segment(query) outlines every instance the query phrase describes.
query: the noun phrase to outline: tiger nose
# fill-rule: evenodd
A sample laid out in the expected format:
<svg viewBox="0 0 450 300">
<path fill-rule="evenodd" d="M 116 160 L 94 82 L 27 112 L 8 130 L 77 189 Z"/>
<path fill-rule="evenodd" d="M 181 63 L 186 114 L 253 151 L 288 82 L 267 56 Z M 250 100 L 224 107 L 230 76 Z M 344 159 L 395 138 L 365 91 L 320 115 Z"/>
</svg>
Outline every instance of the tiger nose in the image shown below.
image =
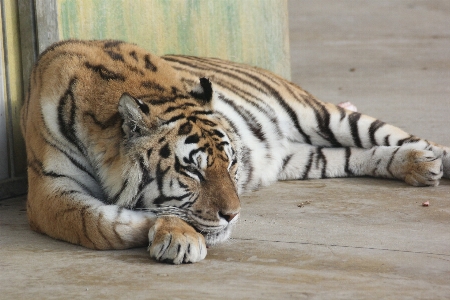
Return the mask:
<svg viewBox="0 0 450 300">
<path fill-rule="evenodd" d="M 224 214 L 220 212 L 219 213 L 219 217 L 224 219 L 228 222 L 231 222 L 239 213 Z"/>
</svg>

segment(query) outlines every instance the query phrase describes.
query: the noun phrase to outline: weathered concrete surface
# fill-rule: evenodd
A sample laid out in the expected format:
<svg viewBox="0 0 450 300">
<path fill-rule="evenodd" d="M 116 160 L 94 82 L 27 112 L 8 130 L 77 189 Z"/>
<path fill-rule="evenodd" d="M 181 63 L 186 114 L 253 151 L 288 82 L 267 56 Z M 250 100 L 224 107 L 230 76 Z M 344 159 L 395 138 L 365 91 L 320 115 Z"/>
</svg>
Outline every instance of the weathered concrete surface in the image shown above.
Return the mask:
<svg viewBox="0 0 450 300">
<path fill-rule="evenodd" d="M 205 298 L 242 298 L 355 299 L 359 298 L 388 299 L 442 299 L 450 294 L 450 234 L 448 228 L 450 213 L 450 184 L 446 182 L 438 188 L 421 189 L 411 188 L 400 182 L 364 178 L 298 182 L 282 182 L 243 198 L 243 215 L 233 239 L 223 245 L 209 249 L 207 260 L 194 265 L 175 266 L 159 264 L 150 260 L 144 248 L 131 250 L 98 252 L 56 241 L 28 230 L 22 198 L 0 202 L 1 236 L 0 258 L 2 295 L 15 299 L 37 296 L 41 298 L 74 298 L 79 297 L 108 298 Z M 430 207 L 421 207 L 422 200 L 430 200 Z"/>
<path fill-rule="evenodd" d="M 414 188 L 397 181 L 363 178 L 282 182 L 243 197 L 241 218 L 231 241 L 210 249 L 206 260 L 197 264 L 177 266 L 154 263 L 143 249 L 97 252 L 54 240 L 30 231 L 26 223 L 24 198 L 0 201 L 0 299 L 74 299 L 78 298 L 187 299 L 231 298 L 236 299 L 443 299 L 450 298 L 450 180 L 444 180 L 438 188 Z M 352 101 L 361 111 L 398 125 L 415 134 L 449 145 L 450 71 L 450 6 L 447 1 L 384 1 L 290 1 L 293 80 L 322 99 L 331 102 Z M 422 208 L 421 203 L 428 200 L 431 206 Z"/>
</svg>

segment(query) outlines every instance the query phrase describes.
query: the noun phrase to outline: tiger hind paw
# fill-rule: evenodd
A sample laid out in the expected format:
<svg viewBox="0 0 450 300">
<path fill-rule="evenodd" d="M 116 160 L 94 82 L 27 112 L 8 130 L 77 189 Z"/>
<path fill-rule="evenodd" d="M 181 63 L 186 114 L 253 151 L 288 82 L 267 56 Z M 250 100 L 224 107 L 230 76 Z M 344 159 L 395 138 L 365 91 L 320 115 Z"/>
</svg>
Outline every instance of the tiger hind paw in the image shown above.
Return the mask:
<svg viewBox="0 0 450 300">
<path fill-rule="evenodd" d="M 406 183 L 415 186 L 435 186 L 439 185 L 439 181 L 443 175 L 443 168 L 442 159 L 438 157 L 431 151 L 413 150 L 409 150 L 405 155 L 405 175 L 404 179 Z"/>
</svg>

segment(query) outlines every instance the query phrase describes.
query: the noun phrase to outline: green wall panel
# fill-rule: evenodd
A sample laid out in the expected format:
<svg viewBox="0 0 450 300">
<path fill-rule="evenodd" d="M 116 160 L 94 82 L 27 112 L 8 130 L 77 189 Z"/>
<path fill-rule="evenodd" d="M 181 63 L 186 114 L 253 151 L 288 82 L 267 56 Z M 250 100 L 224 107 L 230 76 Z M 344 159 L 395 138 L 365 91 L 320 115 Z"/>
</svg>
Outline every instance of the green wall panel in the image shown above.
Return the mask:
<svg viewBox="0 0 450 300">
<path fill-rule="evenodd" d="M 58 19 L 60 39 L 78 38 L 83 39 L 120 39 L 138 44 L 156 54 L 186 54 L 200 56 L 217 57 L 258 66 L 271 70 L 284 77 L 290 78 L 287 4 L 286 0 L 136 0 L 132 1 L 114 0 L 57 0 Z"/>
</svg>

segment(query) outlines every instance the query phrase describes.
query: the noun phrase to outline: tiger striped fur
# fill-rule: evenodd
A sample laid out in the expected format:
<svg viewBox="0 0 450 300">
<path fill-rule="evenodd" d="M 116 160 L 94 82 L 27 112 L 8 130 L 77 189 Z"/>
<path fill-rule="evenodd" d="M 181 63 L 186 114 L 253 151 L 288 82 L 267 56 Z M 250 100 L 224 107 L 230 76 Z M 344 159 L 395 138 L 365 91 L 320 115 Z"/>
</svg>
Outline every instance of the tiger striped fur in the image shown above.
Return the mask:
<svg viewBox="0 0 450 300">
<path fill-rule="evenodd" d="M 122 249 L 149 244 L 150 256 L 158 260 L 177 263 L 198 261 L 206 257 L 206 247 L 226 240 L 239 217 L 240 206 L 239 195 L 280 180 L 360 176 L 366 175 L 399 179 L 416 186 L 436 186 L 442 176 L 450 177 L 450 162 L 449 149 L 420 139 L 371 117 L 320 101 L 297 86 L 265 70 L 217 59 L 174 55 L 157 57 L 134 45 L 118 41 L 86 41 L 70 40 L 54 44 L 41 55 L 31 74 L 29 93 L 22 110 L 22 129 L 26 142 L 29 187 L 27 205 L 27 212 L 31 228 L 55 238 L 95 249 Z"/>
</svg>

